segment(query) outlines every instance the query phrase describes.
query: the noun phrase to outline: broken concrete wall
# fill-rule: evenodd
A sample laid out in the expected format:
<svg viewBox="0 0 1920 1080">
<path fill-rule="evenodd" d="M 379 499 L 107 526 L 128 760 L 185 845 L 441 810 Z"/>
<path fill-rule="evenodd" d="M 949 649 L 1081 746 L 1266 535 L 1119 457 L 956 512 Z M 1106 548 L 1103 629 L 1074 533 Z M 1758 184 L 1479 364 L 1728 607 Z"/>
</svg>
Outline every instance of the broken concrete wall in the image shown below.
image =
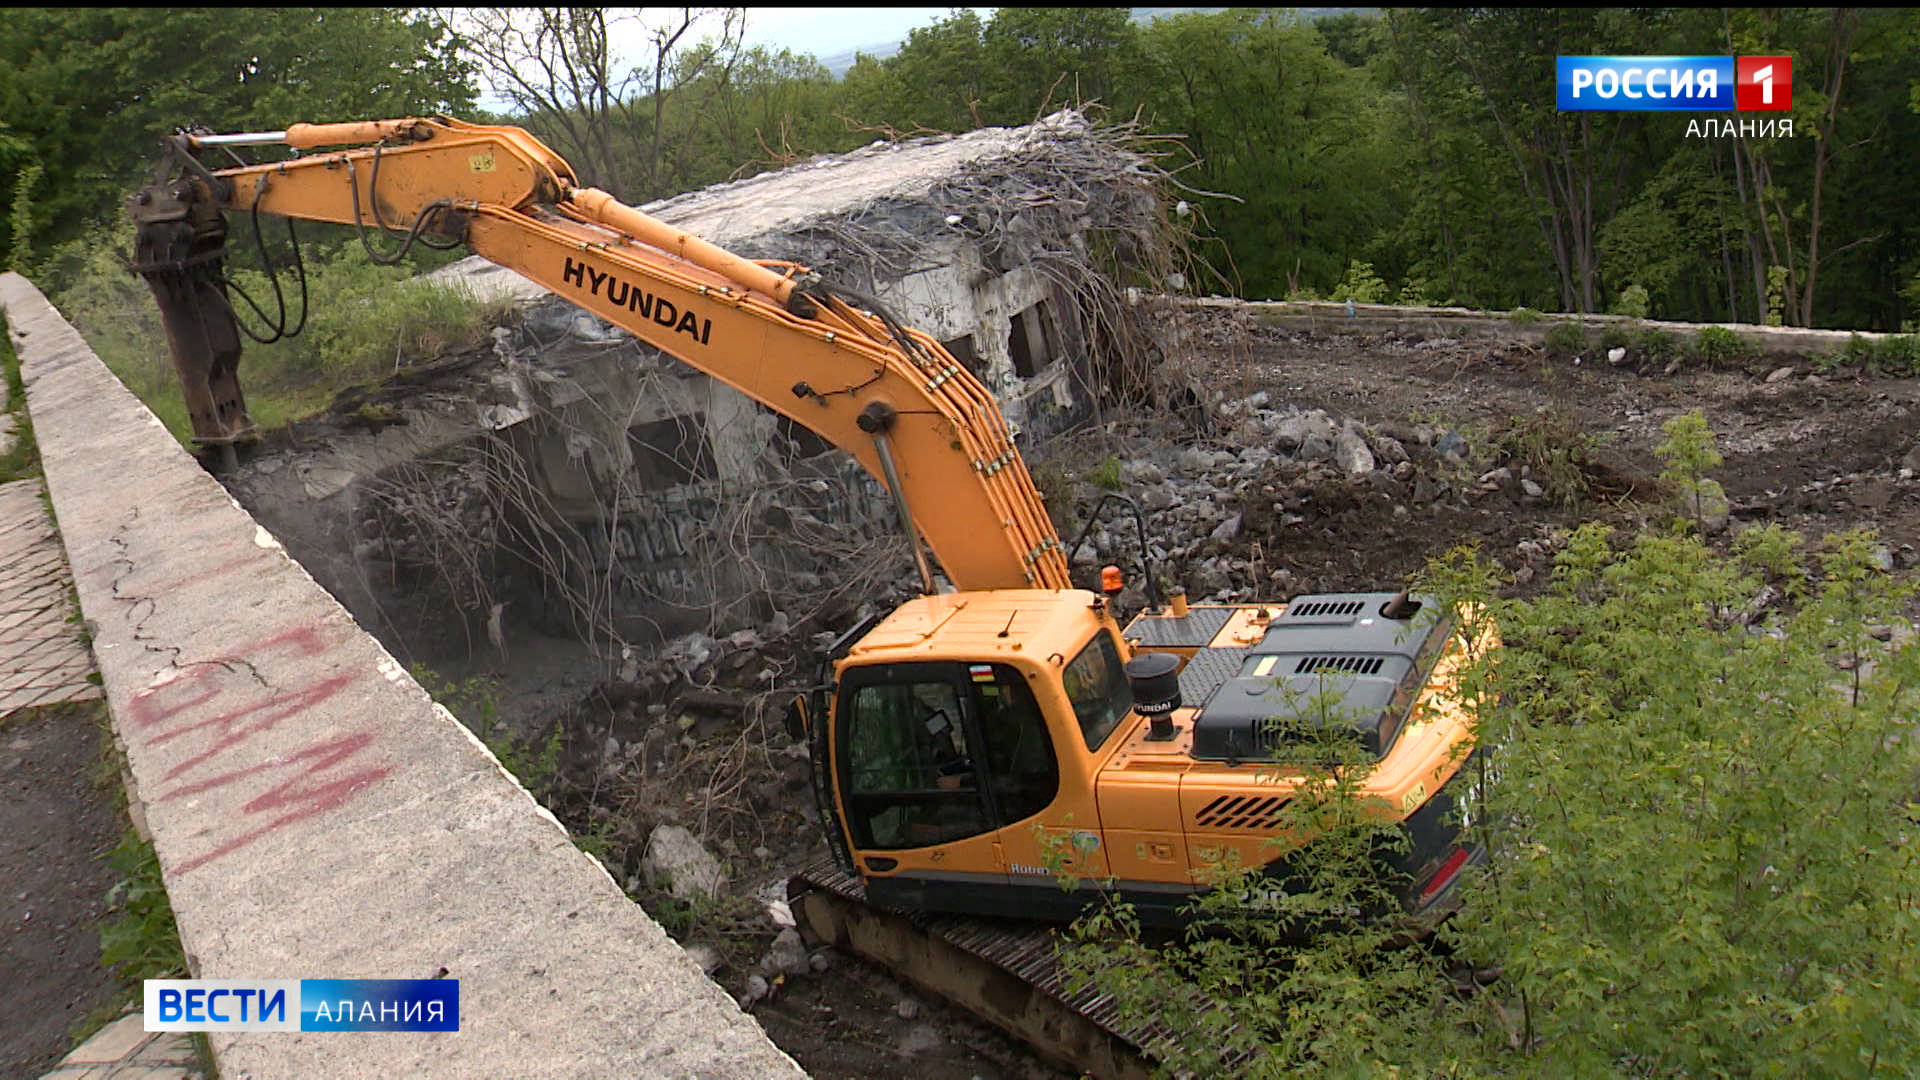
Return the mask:
<svg viewBox="0 0 1920 1080">
<path fill-rule="evenodd" d="M 343 556 L 334 537 L 316 575 L 356 590 L 391 624 L 393 604 L 376 605 L 369 580 L 435 589 L 426 610 L 460 611 L 468 642 L 478 625 L 529 620 L 599 640 L 629 641 L 739 625 L 800 602 L 816 610 L 834 596 L 907 577 L 910 564 L 881 489 L 837 450 L 726 386 L 646 346 L 510 272 L 472 258 L 440 272 L 484 294 L 511 294 L 526 302 L 519 326 L 497 330 L 495 355 L 464 376 L 473 404 L 470 427 L 440 432 L 446 452 L 400 463 L 372 454 L 358 474 L 379 499 L 336 498 L 330 512 L 347 514 L 355 544 Z M 902 321 L 942 340 L 999 398 L 1026 452 L 1090 415 L 1124 288 L 1097 270 L 1089 239 L 1123 266 L 1145 267 L 1163 224 L 1151 174 L 1119 141 L 1069 112 L 1028 127 L 873 146 L 651 204 L 647 212 L 742 255 L 802 263 L 833 282 L 871 294 Z M 484 540 L 507 550 L 505 558 L 446 547 Z M 485 572 L 493 578 L 474 588 L 439 579 Z M 485 503 L 494 516 L 467 520 L 473 507 Z"/>
</svg>

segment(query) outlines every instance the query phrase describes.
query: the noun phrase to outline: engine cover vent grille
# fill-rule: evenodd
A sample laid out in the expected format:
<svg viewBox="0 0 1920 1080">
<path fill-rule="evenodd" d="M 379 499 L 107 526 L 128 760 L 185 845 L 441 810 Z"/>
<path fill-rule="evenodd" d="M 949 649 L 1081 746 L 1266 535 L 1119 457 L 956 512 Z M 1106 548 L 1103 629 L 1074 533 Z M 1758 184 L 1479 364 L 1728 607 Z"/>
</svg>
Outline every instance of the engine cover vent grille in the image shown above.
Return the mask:
<svg viewBox="0 0 1920 1080">
<path fill-rule="evenodd" d="M 1195 822 L 1197 827 L 1219 829 L 1270 829 L 1278 824 L 1281 813 L 1291 800 L 1291 796 L 1261 796 L 1223 795 L 1215 798 L 1196 813 Z"/>
<path fill-rule="evenodd" d="M 1304 656 L 1295 667 L 1295 674 L 1309 674 L 1319 671 L 1329 670 L 1356 675 L 1373 675 L 1378 673 L 1384 664 L 1384 658 L 1377 656 L 1334 655 Z"/>
<path fill-rule="evenodd" d="M 1360 599 L 1335 601 L 1327 600 L 1298 601 L 1284 612 L 1283 618 L 1292 619 L 1301 619 L 1325 617 L 1350 617 L 1360 614 L 1364 609 L 1366 603 Z"/>
</svg>

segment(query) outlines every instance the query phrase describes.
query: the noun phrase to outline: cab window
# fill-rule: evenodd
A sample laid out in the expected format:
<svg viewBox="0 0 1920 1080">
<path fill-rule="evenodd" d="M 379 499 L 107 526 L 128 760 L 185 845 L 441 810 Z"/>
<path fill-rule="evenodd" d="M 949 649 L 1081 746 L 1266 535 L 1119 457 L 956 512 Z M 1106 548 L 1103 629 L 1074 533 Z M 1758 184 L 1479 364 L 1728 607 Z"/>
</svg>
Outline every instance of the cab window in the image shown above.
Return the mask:
<svg viewBox="0 0 1920 1080">
<path fill-rule="evenodd" d="M 1131 709 L 1131 693 L 1118 650 L 1111 635 L 1103 632 L 1097 635 L 1063 670 L 1063 683 L 1088 750 L 1098 750 Z"/>
<path fill-rule="evenodd" d="M 879 683 L 853 688 L 848 707 L 847 756 L 850 825 L 861 847 L 907 848 L 931 845 L 983 832 L 989 828 L 965 731 L 956 687 L 948 679 Z"/>
<path fill-rule="evenodd" d="M 970 665 L 968 679 L 979 715 L 998 824 L 1005 826 L 1033 816 L 1050 804 L 1058 793 L 1059 777 L 1057 762 L 1045 721 L 1024 678 L 1015 670 L 1004 665 Z"/>
<path fill-rule="evenodd" d="M 1050 803 L 1058 792 L 1058 767 L 1042 716 L 1021 674 L 1006 665 L 892 664 L 848 676 L 839 709 L 840 744 L 846 748 L 841 777 L 848 826 L 858 847 L 892 849 L 922 847 L 969 837 L 1033 815 Z"/>
</svg>

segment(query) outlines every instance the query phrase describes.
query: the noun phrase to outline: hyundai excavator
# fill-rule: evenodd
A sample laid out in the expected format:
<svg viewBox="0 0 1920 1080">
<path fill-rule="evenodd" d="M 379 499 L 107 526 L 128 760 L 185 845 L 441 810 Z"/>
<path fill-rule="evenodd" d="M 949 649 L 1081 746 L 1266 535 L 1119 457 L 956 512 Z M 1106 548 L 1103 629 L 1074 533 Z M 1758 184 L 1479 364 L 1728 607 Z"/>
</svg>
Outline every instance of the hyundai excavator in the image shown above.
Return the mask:
<svg viewBox="0 0 1920 1080">
<path fill-rule="evenodd" d="M 1132 901 L 1145 919 L 1172 922 L 1224 864 L 1275 868 L 1308 837 L 1287 834 L 1287 804 L 1316 767 L 1289 750 L 1304 727 L 1350 739 L 1370 764 L 1360 795 L 1383 821 L 1404 823 L 1411 847 L 1386 864 L 1412 917 L 1444 912 L 1463 868 L 1481 857 L 1452 821 L 1475 723 L 1450 692 L 1464 653 L 1450 614 L 1432 599 L 1381 592 L 1300 596 L 1288 602 L 1200 606 L 1158 599 L 1123 628 L 1115 619 L 1113 592 L 1073 587 L 1067 558 L 994 397 L 931 336 L 900 324 L 875 300 L 832 285 L 798 265 L 744 259 L 579 183 L 567 163 L 524 130 L 434 118 L 294 126 L 267 134 L 174 134 L 153 181 L 128 201 L 137 230 L 133 264 L 157 297 L 198 442 L 224 447 L 252 433 L 237 373 L 240 346 L 224 271 L 227 212 L 329 222 L 443 247 L 460 243 L 817 433 L 858 460 L 894 499 L 920 575 L 920 595 L 838 643 L 817 689 L 800 697 L 821 819 L 833 861 L 800 878 L 795 899 L 821 936 L 889 961 L 932 989 L 995 999 L 985 1011 L 1022 1011 L 1030 987 L 1010 996 L 1030 940 L 978 917 L 1069 920 L 1105 893 Z M 291 148 L 284 160 L 215 168 L 204 160 L 238 145 Z M 1000 954 L 1001 974 L 956 975 L 955 940 L 961 953 Z M 1054 1048 L 1099 1073 L 1132 1071 L 1089 1063 L 1106 1051 Z M 1025 1020 L 1060 1043 L 1058 1018 Z M 921 940 L 942 926 L 947 946 Z"/>
</svg>

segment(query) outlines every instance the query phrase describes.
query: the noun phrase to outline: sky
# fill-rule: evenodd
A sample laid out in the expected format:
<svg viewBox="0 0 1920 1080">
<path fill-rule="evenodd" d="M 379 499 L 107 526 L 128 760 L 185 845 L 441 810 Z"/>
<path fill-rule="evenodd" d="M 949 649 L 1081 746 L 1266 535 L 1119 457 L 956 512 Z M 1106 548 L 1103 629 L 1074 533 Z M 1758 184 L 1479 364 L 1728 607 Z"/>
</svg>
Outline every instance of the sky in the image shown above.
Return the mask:
<svg viewBox="0 0 1920 1080">
<path fill-rule="evenodd" d="M 746 43 L 788 48 L 797 53 L 810 53 L 823 60 L 842 53 L 871 46 L 904 41 L 912 29 L 925 27 L 946 17 L 956 9 L 949 7 L 905 8 L 846 8 L 750 7 L 746 9 Z M 975 9 L 985 20 L 994 8 Z"/>
<path fill-rule="evenodd" d="M 746 7 L 745 44 L 790 49 L 797 54 L 811 54 L 837 72 L 845 68 L 855 49 L 889 55 L 880 48 L 904 42 L 911 30 L 931 25 L 961 9 L 950 7 L 872 8 Z M 645 33 L 630 23 L 616 23 L 610 30 L 616 60 L 632 65 L 650 55 Z M 695 25 L 687 43 L 717 33 L 719 24 L 716 16 L 709 16 Z M 483 89 L 480 105 L 491 110 L 503 110 L 507 105 Z M 995 8 L 972 8 L 985 22 Z"/>
</svg>

